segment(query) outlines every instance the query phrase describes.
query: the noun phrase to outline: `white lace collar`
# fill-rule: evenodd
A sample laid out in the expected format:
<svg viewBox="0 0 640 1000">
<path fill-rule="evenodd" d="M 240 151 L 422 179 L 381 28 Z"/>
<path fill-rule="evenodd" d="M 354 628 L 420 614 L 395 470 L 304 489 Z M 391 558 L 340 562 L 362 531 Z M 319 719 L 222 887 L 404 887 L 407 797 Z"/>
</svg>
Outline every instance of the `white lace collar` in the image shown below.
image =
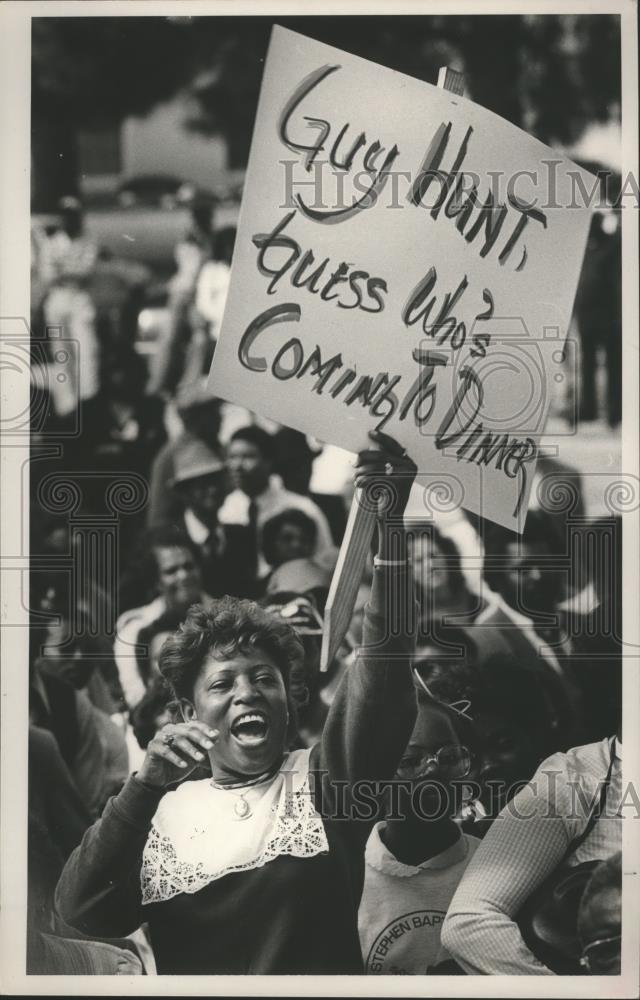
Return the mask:
<svg viewBox="0 0 640 1000">
<path fill-rule="evenodd" d="M 141 873 L 142 904 L 167 900 L 180 893 L 193 894 L 228 873 L 261 867 L 278 856 L 311 857 L 329 850 L 322 820 L 315 809 L 309 785 L 309 766 L 310 750 L 297 750 L 287 755 L 281 768 L 270 782 L 248 788 L 243 795 L 253 811 L 249 818 L 239 821 L 233 810 L 238 801 L 237 793 L 213 787 L 208 779 L 186 782 L 164 796 L 154 817 L 151 830 L 144 849 Z"/>
</svg>

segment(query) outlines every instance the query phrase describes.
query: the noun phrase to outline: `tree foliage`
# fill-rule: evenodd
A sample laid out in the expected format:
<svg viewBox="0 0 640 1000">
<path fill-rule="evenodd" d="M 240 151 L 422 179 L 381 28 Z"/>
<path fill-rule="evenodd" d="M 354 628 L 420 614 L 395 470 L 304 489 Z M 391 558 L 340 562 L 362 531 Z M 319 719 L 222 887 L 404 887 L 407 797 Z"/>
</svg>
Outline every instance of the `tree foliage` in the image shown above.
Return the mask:
<svg viewBox="0 0 640 1000">
<path fill-rule="evenodd" d="M 197 111 L 185 124 L 201 133 L 222 135 L 227 141 L 231 167 L 246 163 L 269 36 L 273 22 L 426 81 L 435 82 L 439 66 L 446 64 L 465 72 L 466 95 L 549 143 L 569 143 L 577 139 L 589 123 L 606 121 L 620 105 L 620 21 L 617 15 L 592 15 L 362 16 L 281 18 L 244 16 L 224 17 L 139 17 L 33 18 L 32 102 L 35 170 L 60 169 L 59 159 L 66 157 L 66 189 L 74 181 L 73 138 L 79 129 L 117 123 L 129 114 L 142 115 L 183 88 L 192 95 Z"/>
</svg>

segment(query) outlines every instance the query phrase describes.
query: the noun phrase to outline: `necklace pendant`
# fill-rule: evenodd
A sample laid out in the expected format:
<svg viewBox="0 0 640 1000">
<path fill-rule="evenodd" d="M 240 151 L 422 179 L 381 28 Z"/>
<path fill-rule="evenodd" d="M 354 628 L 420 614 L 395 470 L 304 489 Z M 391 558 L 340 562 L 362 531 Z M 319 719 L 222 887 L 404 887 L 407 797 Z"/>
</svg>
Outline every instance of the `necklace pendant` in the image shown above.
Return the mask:
<svg viewBox="0 0 640 1000">
<path fill-rule="evenodd" d="M 249 804 L 246 800 L 241 798 L 235 803 L 234 807 L 234 811 L 239 820 L 243 820 L 247 818 L 251 815 L 251 808 Z"/>
</svg>

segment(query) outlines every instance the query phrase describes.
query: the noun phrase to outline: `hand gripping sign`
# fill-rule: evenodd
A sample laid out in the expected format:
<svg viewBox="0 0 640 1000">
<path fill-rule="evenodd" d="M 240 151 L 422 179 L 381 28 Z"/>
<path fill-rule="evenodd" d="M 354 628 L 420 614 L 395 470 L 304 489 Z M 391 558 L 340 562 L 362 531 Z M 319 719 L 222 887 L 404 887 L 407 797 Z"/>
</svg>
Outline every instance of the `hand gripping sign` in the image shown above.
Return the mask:
<svg viewBox="0 0 640 1000">
<path fill-rule="evenodd" d="M 522 531 L 537 453 L 569 320 L 590 222 L 589 208 L 576 206 L 575 190 L 584 190 L 589 175 L 493 113 L 461 97 L 277 27 L 268 52 L 247 174 L 228 299 L 209 383 L 215 394 L 351 452 L 366 446 L 368 430 L 381 429 L 402 443 L 423 473 L 456 480 L 461 506 L 517 531 Z"/>
</svg>

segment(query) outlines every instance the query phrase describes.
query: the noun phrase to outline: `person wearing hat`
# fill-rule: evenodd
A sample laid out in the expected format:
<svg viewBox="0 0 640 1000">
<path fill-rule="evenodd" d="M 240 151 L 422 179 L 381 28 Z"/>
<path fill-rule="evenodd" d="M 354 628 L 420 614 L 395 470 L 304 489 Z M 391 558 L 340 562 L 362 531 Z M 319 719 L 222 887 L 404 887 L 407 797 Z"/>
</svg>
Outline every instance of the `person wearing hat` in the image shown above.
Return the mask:
<svg viewBox="0 0 640 1000">
<path fill-rule="evenodd" d="M 208 593 L 215 597 L 231 594 L 235 596 L 253 596 L 256 587 L 255 570 L 255 544 L 248 529 L 241 525 L 220 525 L 217 515 L 225 496 L 226 478 L 225 465 L 221 458 L 202 441 L 196 438 L 185 443 L 175 457 L 175 473 L 171 483 L 172 489 L 178 496 L 183 507 L 182 519 L 187 533 L 200 552 L 203 583 Z"/>
<path fill-rule="evenodd" d="M 153 528 L 165 524 L 178 522 L 182 517 L 184 506 L 181 496 L 171 486 L 175 473 L 177 456 L 194 441 L 203 442 L 212 452 L 219 452 L 220 446 L 218 437 L 220 428 L 220 400 L 207 389 L 207 378 L 201 378 L 182 387 L 175 399 L 175 406 L 183 428 L 177 437 L 166 442 L 157 454 L 151 468 L 149 501 L 147 516 L 147 528 Z"/>
</svg>

